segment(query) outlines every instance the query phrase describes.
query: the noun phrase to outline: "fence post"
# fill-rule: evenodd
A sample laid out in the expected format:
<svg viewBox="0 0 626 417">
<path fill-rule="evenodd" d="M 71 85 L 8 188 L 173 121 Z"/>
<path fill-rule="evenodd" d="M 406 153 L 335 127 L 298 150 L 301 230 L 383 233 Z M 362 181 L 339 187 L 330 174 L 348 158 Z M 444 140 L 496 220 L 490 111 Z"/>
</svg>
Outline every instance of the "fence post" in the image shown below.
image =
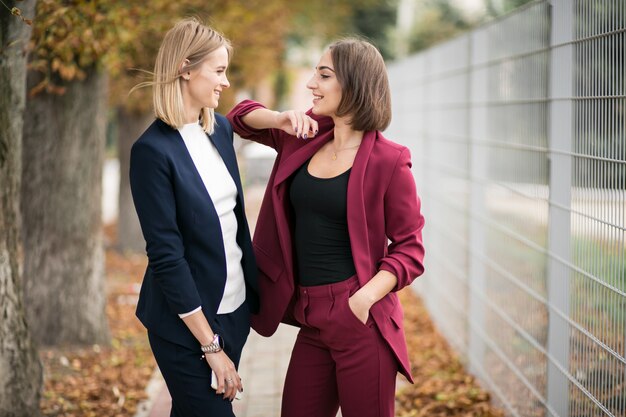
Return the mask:
<svg viewBox="0 0 626 417">
<path fill-rule="evenodd" d="M 569 316 L 570 282 L 570 271 L 567 265 L 570 259 L 571 221 L 570 217 L 572 174 L 573 104 L 571 98 L 574 94 L 574 46 L 570 43 L 574 36 L 574 23 L 573 2 L 569 0 L 551 0 L 551 17 L 550 96 L 552 100 L 550 106 L 549 133 L 549 202 L 547 282 L 549 309 L 549 321 L 547 349 L 552 360 L 548 360 L 547 379 L 547 403 L 560 417 L 569 416 L 569 385 L 567 377 L 555 365 L 554 361 L 564 369 L 569 369 L 569 351 L 570 341 L 569 326 L 556 312 Z"/>
<path fill-rule="evenodd" d="M 482 219 L 485 213 L 485 203 L 486 193 L 484 180 L 487 176 L 488 166 L 486 147 L 479 143 L 487 138 L 488 130 L 487 117 L 488 111 L 486 106 L 477 106 L 472 104 L 480 101 L 485 102 L 488 89 L 488 72 L 484 69 L 477 68 L 477 64 L 487 61 L 488 47 L 487 37 L 482 29 L 468 35 L 468 46 L 469 50 L 467 70 L 468 82 L 468 118 L 467 133 L 470 144 L 469 178 L 470 184 L 468 250 L 469 307 L 468 320 L 470 370 L 475 374 L 480 375 L 485 372 L 484 359 L 486 348 L 485 342 L 480 332 L 474 331 L 472 327 L 485 330 L 485 305 L 480 295 L 485 293 L 486 271 L 484 261 L 479 255 L 485 255 L 485 225 Z"/>
</svg>

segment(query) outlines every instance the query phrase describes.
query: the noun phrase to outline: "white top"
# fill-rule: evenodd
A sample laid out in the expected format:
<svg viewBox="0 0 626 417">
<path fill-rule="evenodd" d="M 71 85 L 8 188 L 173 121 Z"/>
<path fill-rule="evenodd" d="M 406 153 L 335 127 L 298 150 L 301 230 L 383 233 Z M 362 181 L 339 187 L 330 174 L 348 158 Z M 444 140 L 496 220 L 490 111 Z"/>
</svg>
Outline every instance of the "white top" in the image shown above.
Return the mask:
<svg viewBox="0 0 626 417">
<path fill-rule="evenodd" d="M 244 303 L 246 294 L 243 270 L 241 265 L 242 253 L 236 239 L 238 225 L 234 209 L 236 205 L 237 189 L 234 181 L 220 155 L 210 139 L 198 123 L 190 123 L 178 129 L 197 170 L 211 199 L 219 217 L 226 259 L 226 267 L 227 275 L 224 293 L 217 312 L 219 314 L 226 314 L 234 311 Z M 183 318 L 200 310 L 201 306 L 189 312 L 178 315 Z M 216 233 L 210 230 L 206 233 Z"/>
</svg>

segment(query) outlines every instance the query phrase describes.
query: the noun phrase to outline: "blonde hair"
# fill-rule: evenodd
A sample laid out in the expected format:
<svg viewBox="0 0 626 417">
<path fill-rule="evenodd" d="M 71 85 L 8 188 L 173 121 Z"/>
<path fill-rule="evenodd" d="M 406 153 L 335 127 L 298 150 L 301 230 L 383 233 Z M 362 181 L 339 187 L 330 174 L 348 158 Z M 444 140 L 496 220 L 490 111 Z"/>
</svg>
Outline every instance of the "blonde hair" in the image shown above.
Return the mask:
<svg viewBox="0 0 626 417">
<path fill-rule="evenodd" d="M 200 65 L 209 54 L 222 47 L 226 48 L 229 58 L 232 54 L 232 48 L 228 39 L 218 32 L 194 18 L 188 18 L 179 22 L 167 32 L 160 46 L 155 63 L 152 81 L 139 84 L 134 89 L 146 86 L 152 86 L 153 92 L 153 103 L 155 116 L 174 128 L 181 128 L 185 123 L 184 105 L 181 87 L 181 81 L 182 75 Z M 199 116 L 203 130 L 210 134 L 214 131 L 215 121 L 214 108 L 202 108 Z"/>
</svg>

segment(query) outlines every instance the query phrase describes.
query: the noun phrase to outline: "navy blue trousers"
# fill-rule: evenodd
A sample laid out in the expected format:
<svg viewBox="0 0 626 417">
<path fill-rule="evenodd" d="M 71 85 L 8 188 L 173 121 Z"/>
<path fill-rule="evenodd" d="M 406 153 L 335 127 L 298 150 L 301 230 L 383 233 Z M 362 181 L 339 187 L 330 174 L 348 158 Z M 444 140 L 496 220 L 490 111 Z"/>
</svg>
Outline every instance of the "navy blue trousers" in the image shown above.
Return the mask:
<svg viewBox="0 0 626 417">
<path fill-rule="evenodd" d="M 210 387 L 211 377 L 211 370 L 206 360 L 200 358 L 202 354 L 199 346 L 192 348 L 169 341 L 148 331 L 149 342 L 155 358 L 172 398 L 172 404 L 171 417 L 234 417 L 231 402 L 221 395 L 217 395 L 215 390 Z M 236 311 L 218 316 L 213 331 L 221 336 L 225 343 L 225 352 L 238 368 L 243 347 L 247 339 L 250 329 L 250 314 L 248 306 L 245 301 Z"/>
</svg>

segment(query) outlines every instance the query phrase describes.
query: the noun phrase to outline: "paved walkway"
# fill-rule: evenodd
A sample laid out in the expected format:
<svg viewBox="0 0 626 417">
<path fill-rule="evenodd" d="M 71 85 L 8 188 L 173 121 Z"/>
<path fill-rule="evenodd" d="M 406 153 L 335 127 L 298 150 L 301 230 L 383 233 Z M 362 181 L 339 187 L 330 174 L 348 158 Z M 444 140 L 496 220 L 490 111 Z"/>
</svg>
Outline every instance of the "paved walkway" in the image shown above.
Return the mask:
<svg viewBox="0 0 626 417">
<path fill-rule="evenodd" d="M 281 324 L 276 334 L 269 338 L 264 338 L 252 331 L 243 352 L 239 369 L 244 385 L 244 391 L 242 399 L 233 401 L 233 409 L 237 417 L 280 417 L 280 406 L 283 383 L 292 347 L 298 330 L 294 327 Z M 141 408 L 135 417 L 170 417 L 171 399 L 164 383 L 157 370 L 148 390 L 151 399 Z"/>
</svg>

